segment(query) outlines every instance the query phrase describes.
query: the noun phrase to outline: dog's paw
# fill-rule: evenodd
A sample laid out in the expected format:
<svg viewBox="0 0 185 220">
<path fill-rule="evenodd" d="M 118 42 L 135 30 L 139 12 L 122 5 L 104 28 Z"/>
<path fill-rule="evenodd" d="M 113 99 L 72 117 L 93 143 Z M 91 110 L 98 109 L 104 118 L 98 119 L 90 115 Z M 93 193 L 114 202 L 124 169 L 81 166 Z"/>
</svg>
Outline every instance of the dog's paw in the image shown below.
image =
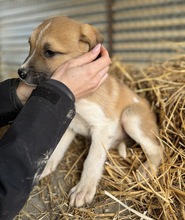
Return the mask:
<svg viewBox="0 0 185 220">
<path fill-rule="evenodd" d="M 70 200 L 70 206 L 74 206 L 79 207 L 83 206 L 85 204 L 90 204 L 92 201 L 96 192 L 96 187 L 95 185 L 91 183 L 92 184 L 87 184 L 79 182 L 76 186 L 71 189 L 69 194 Z"/>
<path fill-rule="evenodd" d="M 148 179 L 153 176 L 156 176 L 157 172 L 157 168 L 153 166 L 146 161 L 145 163 L 141 164 L 137 170 L 136 171 L 136 175 L 138 180 L 140 181 Z"/>
<path fill-rule="evenodd" d="M 121 157 L 123 157 L 125 160 L 127 156 L 126 146 L 124 142 L 121 142 L 118 147 L 118 151 Z"/>
</svg>

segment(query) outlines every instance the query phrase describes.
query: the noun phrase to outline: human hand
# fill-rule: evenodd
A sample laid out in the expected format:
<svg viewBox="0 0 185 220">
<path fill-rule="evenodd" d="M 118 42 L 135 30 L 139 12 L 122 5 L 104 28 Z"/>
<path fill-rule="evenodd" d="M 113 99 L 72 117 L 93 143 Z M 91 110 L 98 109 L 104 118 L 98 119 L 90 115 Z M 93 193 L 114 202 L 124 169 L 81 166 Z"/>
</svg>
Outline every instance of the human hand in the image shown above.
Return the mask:
<svg viewBox="0 0 185 220">
<path fill-rule="evenodd" d="M 19 83 L 19 84 L 16 90 L 16 92 L 17 96 L 23 105 L 25 104 L 27 100 L 30 96 L 32 92 L 32 91 L 37 87 L 28 85 L 24 82 L 22 81 L 20 82 Z"/>
<path fill-rule="evenodd" d="M 94 49 L 79 57 L 68 61 L 68 62 L 60 66 L 54 73 L 51 78 L 55 80 L 57 80 L 65 84 L 72 92 L 77 100 L 93 92 L 105 81 L 108 76 L 108 72 L 109 66 L 111 62 L 109 55 L 106 49 L 100 44 L 98 44 Z M 100 58 L 96 59 L 99 54 L 101 55 Z"/>
</svg>

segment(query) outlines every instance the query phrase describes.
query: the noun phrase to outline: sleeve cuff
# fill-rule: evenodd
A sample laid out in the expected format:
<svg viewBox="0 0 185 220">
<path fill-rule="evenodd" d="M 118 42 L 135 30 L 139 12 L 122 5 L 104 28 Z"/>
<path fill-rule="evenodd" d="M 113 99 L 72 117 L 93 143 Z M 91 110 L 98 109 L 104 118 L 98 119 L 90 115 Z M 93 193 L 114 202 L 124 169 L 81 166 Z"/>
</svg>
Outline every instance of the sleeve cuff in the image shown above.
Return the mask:
<svg viewBox="0 0 185 220">
<path fill-rule="evenodd" d="M 47 84 L 49 84 L 53 86 L 58 87 L 56 88 L 68 95 L 70 99 L 74 102 L 75 102 L 75 96 L 74 95 L 68 87 L 64 84 L 58 81 L 53 79 L 49 79 L 48 81 L 47 79 Z"/>
</svg>

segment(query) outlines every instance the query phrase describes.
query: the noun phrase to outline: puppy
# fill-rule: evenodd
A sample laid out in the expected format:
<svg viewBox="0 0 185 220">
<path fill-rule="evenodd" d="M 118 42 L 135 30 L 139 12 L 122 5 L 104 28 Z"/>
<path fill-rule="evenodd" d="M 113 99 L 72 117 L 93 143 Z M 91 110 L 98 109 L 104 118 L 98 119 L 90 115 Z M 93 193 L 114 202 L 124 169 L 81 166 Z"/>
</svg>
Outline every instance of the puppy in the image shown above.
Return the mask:
<svg viewBox="0 0 185 220">
<path fill-rule="evenodd" d="M 117 146 L 120 154 L 124 159 L 126 156 L 126 147 L 124 142 L 124 138 L 129 136 L 138 143 L 139 143 L 146 155 L 147 161 L 138 168 L 140 172 L 145 175 L 147 170 L 155 174 L 162 158 L 163 150 L 156 137 L 158 134 L 158 128 L 156 124 L 155 117 L 151 110 L 148 102 L 130 90 L 127 86 L 120 83 L 112 76 L 109 76 L 96 92 L 85 98 L 83 98 L 76 102 L 76 114 L 69 127 L 55 150 L 49 160 L 42 175 L 42 178 L 55 170 L 62 157 L 77 133 L 82 135 L 91 137 L 91 144 L 88 155 L 84 163 L 83 169 L 80 180 L 77 185 L 72 188 L 70 192 L 70 205 L 79 207 L 87 203 L 91 203 L 95 194 L 97 186 L 102 174 L 104 163 L 106 159 L 106 151 Z M 29 84 L 36 85 L 49 78 L 58 67 L 70 59 L 77 57 L 92 49 L 97 44 L 103 42 L 103 37 L 97 29 L 87 24 L 83 24 L 69 18 L 61 16 L 56 16 L 45 21 L 34 30 L 29 40 L 30 50 L 28 57 L 18 70 L 21 79 Z"/>
</svg>

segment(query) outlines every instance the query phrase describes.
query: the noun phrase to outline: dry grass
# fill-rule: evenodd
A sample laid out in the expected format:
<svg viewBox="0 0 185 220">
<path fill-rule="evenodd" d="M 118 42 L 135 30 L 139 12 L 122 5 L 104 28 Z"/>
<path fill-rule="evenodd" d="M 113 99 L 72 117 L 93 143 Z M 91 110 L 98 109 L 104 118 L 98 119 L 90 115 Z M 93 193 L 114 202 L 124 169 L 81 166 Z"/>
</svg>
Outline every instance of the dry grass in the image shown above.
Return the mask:
<svg viewBox="0 0 185 220">
<path fill-rule="evenodd" d="M 137 70 L 132 67 L 125 67 L 118 61 L 113 62 L 111 69 L 112 74 L 116 73 L 120 80 L 124 80 L 133 89 L 142 96 L 147 97 L 157 115 L 160 132 L 160 138 L 161 143 L 164 147 L 164 160 L 160 167 L 158 176 L 152 177 L 150 181 L 146 181 L 138 182 L 135 175 L 135 170 L 143 160 L 144 156 L 142 151 L 136 143 L 133 147 L 128 149 L 128 157 L 125 161 L 119 156 L 116 150 L 111 150 L 108 154 L 108 158 L 105 164 L 105 171 L 98 187 L 95 199 L 91 205 L 80 208 L 72 208 L 68 206 L 68 199 L 67 194 L 72 186 L 78 182 L 82 168 L 83 162 L 88 152 L 89 141 L 81 137 L 77 137 L 65 156 L 55 173 L 41 181 L 34 189 L 27 203 L 24 208 L 16 218 L 16 220 L 21 219 L 53 220 L 64 219 L 102 219 L 107 220 L 111 219 L 134 220 L 142 219 L 179 220 L 185 219 L 185 56 L 174 60 L 170 60 L 162 64 L 154 64 L 143 70 Z M 138 216 L 144 213 L 144 217 Z"/>
</svg>

